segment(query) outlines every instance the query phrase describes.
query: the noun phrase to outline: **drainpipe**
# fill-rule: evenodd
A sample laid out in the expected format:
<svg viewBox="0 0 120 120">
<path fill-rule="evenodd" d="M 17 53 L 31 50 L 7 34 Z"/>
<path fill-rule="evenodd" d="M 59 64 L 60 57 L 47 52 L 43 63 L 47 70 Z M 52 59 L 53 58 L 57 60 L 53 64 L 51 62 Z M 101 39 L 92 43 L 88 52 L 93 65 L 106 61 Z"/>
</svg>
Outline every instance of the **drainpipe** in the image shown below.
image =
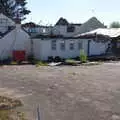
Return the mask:
<svg viewBox="0 0 120 120">
<path fill-rule="evenodd" d="M 30 36 L 31 48 L 31 54 L 33 57 L 33 40 Z"/>
<path fill-rule="evenodd" d="M 90 55 L 90 44 L 91 40 L 88 40 L 88 51 L 87 52 L 89 58 Z"/>
</svg>

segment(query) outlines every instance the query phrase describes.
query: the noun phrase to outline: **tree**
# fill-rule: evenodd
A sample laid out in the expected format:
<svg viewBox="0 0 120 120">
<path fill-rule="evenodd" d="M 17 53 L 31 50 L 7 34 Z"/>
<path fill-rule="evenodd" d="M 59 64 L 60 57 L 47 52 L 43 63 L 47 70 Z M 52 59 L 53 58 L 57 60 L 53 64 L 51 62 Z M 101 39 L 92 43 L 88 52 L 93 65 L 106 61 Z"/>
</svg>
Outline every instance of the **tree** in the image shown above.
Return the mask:
<svg viewBox="0 0 120 120">
<path fill-rule="evenodd" d="M 26 0 L 0 0 L 0 11 L 1 11 L 6 15 L 9 17 L 13 18 L 14 19 L 19 18 L 17 19 L 23 20 L 26 18 L 24 17 L 30 13 L 30 12 L 31 11 L 27 10 L 26 5 L 27 4 Z"/>
<path fill-rule="evenodd" d="M 120 22 L 115 21 L 117 22 L 113 22 L 110 24 L 110 28 L 120 28 Z"/>
</svg>

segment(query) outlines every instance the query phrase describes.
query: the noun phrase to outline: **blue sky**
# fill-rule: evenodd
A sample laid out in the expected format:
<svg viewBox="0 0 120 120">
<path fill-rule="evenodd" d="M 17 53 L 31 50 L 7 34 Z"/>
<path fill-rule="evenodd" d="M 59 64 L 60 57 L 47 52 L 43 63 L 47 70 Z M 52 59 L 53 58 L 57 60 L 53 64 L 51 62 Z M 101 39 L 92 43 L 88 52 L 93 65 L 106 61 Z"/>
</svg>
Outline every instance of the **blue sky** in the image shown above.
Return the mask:
<svg viewBox="0 0 120 120">
<path fill-rule="evenodd" d="M 108 25 L 113 21 L 119 21 L 120 23 L 120 0 L 26 0 L 28 1 L 28 5 L 27 6 L 31 11 L 31 13 L 27 18 L 25 22 L 31 21 L 42 24 L 55 24 L 57 20 L 61 17 L 62 17 L 66 18 L 69 22 L 78 23 L 82 23 L 86 21 L 91 17 L 96 16 L 100 21 L 106 23 L 104 24 Z"/>
</svg>

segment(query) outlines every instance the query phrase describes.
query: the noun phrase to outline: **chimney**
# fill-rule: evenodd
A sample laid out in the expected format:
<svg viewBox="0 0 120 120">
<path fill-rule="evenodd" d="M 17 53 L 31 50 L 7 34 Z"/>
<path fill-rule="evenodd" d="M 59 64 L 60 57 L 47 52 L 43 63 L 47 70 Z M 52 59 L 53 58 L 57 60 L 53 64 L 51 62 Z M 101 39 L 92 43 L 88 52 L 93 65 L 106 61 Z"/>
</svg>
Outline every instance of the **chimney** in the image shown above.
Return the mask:
<svg viewBox="0 0 120 120">
<path fill-rule="evenodd" d="M 16 25 L 16 29 L 20 29 L 21 27 L 21 20 L 17 18 L 15 20 Z"/>
<path fill-rule="evenodd" d="M 21 24 L 21 20 L 18 18 L 16 18 L 15 21 L 16 24 Z"/>
</svg>

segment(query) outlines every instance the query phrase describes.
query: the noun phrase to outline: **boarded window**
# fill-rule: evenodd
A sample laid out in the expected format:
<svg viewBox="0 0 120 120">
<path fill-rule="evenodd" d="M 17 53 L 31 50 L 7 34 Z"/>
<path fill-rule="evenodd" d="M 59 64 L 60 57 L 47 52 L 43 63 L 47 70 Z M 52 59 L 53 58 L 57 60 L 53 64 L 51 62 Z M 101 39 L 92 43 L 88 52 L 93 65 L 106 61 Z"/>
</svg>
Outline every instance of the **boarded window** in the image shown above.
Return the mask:
<svg viewBox="0 0 120 120">
<path fill-rule="evenodd" d="M 52 40 L 51 44 L 51 48 L 52 50 L 56 50 L 56 40 Z"/>
<path fill-rule="evenodd" d="M 67 32 L 74 32 L 75 31 L 75 27 L 73 26 L 68 26 L 67 28 Z"/>
<path fill-rule="evenodd" d="M 83 46 L 81 41 L 78 41 L 78 50 L 83 49 Z"/>
<path fill-rule="evenodd" d="M 117 48 L 120 48 L 120 42 L 117 43 Z"/>
<path fill-rule="evenodd" d="M 70 50 L 74 50 L 75 45 L 74 41 L 70 41 Z"/>
<path fill-rule="evenodd" d="M 60 43 L 60 48 L 61 50 L 65 50 L 65 40 L 62 40 Z"/>
</svg>

